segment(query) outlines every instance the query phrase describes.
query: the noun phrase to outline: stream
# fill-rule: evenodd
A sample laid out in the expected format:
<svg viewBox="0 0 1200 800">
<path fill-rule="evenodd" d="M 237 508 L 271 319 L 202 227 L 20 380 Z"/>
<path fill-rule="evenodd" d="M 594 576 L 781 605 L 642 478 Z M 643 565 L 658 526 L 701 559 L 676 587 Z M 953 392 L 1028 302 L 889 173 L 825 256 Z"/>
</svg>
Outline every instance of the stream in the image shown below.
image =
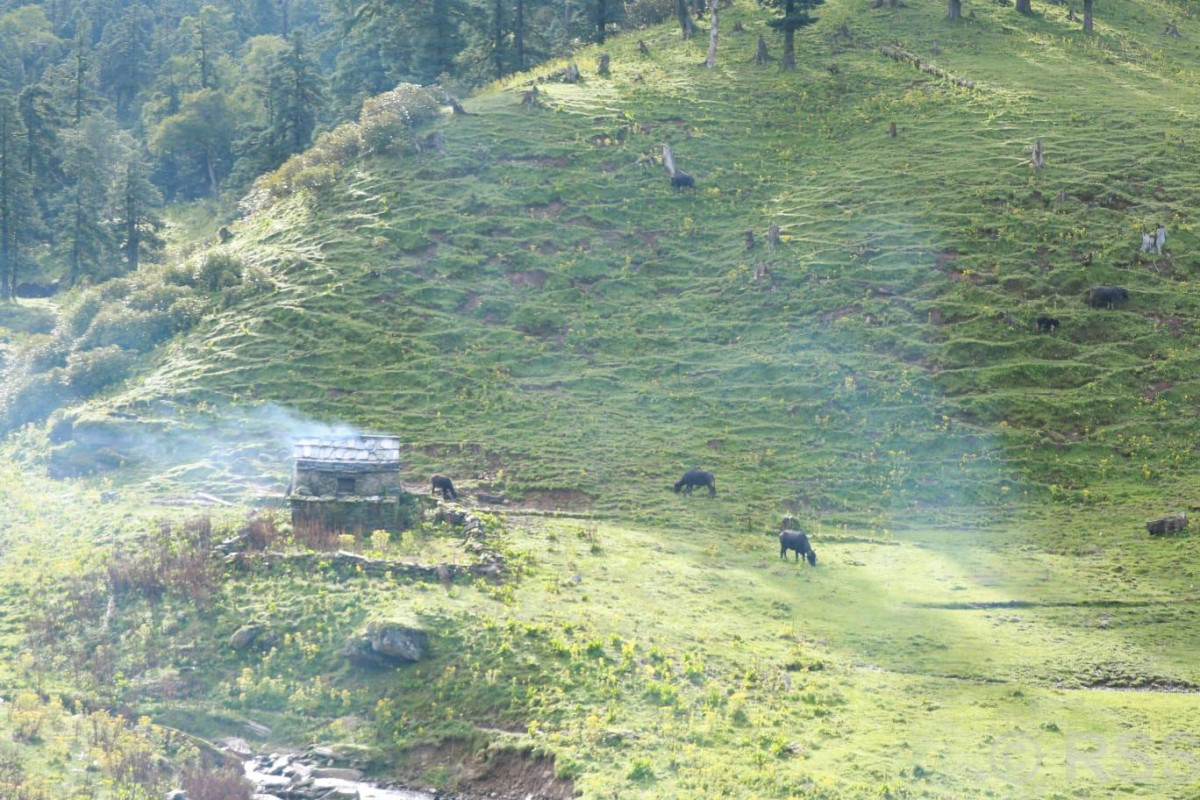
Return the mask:
<svg viewBox="0 0 1200 800">
<path fill-rule="evenodd" d="M 291 755 L 271 755 L 256 757 L 244 762 L 245 775 L 255 786 L 256 800 L 275 798 L 279 800 L 380 800 L 435 800 L 435 795 L 428 792 L 382 787 L 364 781 L 356 769 L 318 767 Z"/>
</svg>

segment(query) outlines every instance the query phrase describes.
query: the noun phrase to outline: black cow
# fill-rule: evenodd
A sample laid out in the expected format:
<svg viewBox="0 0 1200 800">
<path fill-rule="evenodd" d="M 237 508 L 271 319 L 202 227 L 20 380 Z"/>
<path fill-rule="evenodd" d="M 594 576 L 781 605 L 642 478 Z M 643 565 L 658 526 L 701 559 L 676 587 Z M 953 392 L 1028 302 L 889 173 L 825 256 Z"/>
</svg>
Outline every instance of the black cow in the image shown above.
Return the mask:
<svg viewBox="0 0 1200 800">
<path fill-rule="evenodd" d="M 713 473 L 709 471 L 697 469 L 693 469 L 685 472 L 682 477 L 674 486 L 674 492 L 679 493 L 682 489 L 685 494 L 691 494 L 694 487 L 707 487 L 709 491 L 710 496 L 715 496 L 716 492 L 715 487 L 715 479 Z"/>
<path fill-rule="evenodd" d="M 695 180 L 693 176 L 685 172 L 677 171 L 671 177 L 671 183 L 673 187 L 677 189 L 688 188 L 695 188 Z"/>
<path fill-rule="evenodd" d="M 794 551 L 796 563 L 802 554 L 807 560 L 810 566 L 815 566 L 817 560 L 815 552 L 812 548 L 804 532 L 787 529 L 780 531 L 779 538 L 781 547 L 780 557 L 786 560 L 786 554 L 788 550 Z"/>
<path fill-rule="evenodd" d="M 1038 332 L 1047 332 L 1052 333 L 1056 331 L 1060 324 L 1056 318 L 1045 316 L 1040 316 L 1035 321 Z"/>
<path fill-rule="evenodd" d="M 447 476 L 436 474 L 431 477 L 431 492 L 435 494 L 440 490 L 442 493 L 443 500 L 458 499 L 458 494 L 453 484 L 451 479 Z"/>
<path fill-rule="evenodd" d="M 1087 303 L 1094 308 L 1105 308 L 1112 309 L 1117 305 L 1122 304 L 1130 298 L 1128 292 L 1124 287 L 1102 286 L 1090 288 L 1087 297 Z"/>
</svg>

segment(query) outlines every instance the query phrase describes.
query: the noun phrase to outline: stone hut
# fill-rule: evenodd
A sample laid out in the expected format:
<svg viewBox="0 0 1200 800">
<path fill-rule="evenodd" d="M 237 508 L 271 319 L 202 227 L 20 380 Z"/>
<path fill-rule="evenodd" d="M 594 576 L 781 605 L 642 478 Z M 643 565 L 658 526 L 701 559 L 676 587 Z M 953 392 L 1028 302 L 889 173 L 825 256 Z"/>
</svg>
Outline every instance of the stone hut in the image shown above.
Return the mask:
<svg viewBox="0 0 1200 800">
<path fill-rule="evenodd" d="M 320 527 L 331 532 L 364 534 L 376 529 L 399 530 L 409 525 L 413 515 L 413 498 L 402 491 L 400 484 L 400 441 L 398 437 L 379 435 L 355 435 L 343 437 L 304 438 L 296 440 L 293 450 L 294 466 L 289 495 L 294 527 Z"/>
</svg>

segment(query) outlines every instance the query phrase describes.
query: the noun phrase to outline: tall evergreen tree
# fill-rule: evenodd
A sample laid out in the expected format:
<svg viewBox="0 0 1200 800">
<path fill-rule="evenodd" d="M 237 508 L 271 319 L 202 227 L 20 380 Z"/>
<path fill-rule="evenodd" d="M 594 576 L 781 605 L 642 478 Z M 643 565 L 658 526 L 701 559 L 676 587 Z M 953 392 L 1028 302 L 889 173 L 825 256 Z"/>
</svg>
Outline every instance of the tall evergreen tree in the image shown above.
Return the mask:
<svg viewBox="0 0 1200 800">
<path fill-rule="evenodd" d="M 109 23 L 105 30 L 98 48 L 101 66 L 98 76 L 115 103 L 118 116 L 123 119 L 130 118 L 134 101 L 140 91 L 152 81 L 152 67 L 150 60 L 152 42 L 153 16 L 149 9 L 140 3 L 135 3 L 126 9 L 120 18 Z"/>
<path fill-rule="evenodd" d="M 116 221 L 116 234 L 127 271 L 138 270 L 143 253 L 162 247 L 162 239 L 157 235 L 163 224 L 157 210 L 162 206 L 162 195 L 148 178 L 145 167 L 140 157 L 135 153 L 128 156 L 118 190 L 118 215 Z"/>
<path fill-rule="evenodd" d="M 197 15 L 183 18 L 179 25 L 179 36 L 184 46 L 188 48 L 199 88 L 204 89 L 216 88 L 219 83 L 219 63 L 232 47 L 235 39 L 232 27 L 232 16 L 229 12 L 206 4 Z"/>
<path fill-rule="evenodd" d="M 19 267 L 20 246 L 32 223 L 32 205 L 30 201 L 30 181 L 24 167 L 25 161 L 22 145 L 25 133 L 16 104 L 10 96 L 0 96 L 0 300 L 14 299 Z"/>
<path fill-rule="evenodd" d="M 27 139 L 25 171 L 36 185 L 45 185 L 58 181 L 60 160 L 57 148 L 59 133 L 65 123 L 61 110 L 56 106 L 52 93 L 41 83 L 27 86 L 18 97 L 18 108 Z M 48 199 L 49 193 L 39 193 L 39 197 Z"/>
<path fill-rule="evenodd" d="M 317 65 L 308 53 L 304 37 L 299 31 L 292 36 L 290 48 L 282 54 L 273 67 L 270 82 L 272 116 L 271 137 L 277 149 L 284 157 L 301 151 L 310 144 L 323 97 L 323 88 Z"/>
<path fill-rule="evenodd" d="M 113 165 L 110 153 L 115 140 L 116 130 L 114 123 L 93 115 L 64 136 L 64 172 L 68 181 L 66 205 L 60 212 L 57 225 L 70 270 L 69 283 L 74 287 L 84 275 L 98 275 L 100 267 L 112 246 L 111 232 L 105 222 L 109 217 L 109 198 Z"/>
<path fill-rule="evenodd" d="M 825 0 L 763 0 L 763 4 L 775 8 L 782 8 L 783 15 L 767 22 L 770 27 L 783 32 L 784 40 L 782 67 L 789 70 L 795 69 L 794 38 L 795 32 L 816 22 L 817 18 L 811 15 L 811 10 L 822 4 Z"/>
</svg>

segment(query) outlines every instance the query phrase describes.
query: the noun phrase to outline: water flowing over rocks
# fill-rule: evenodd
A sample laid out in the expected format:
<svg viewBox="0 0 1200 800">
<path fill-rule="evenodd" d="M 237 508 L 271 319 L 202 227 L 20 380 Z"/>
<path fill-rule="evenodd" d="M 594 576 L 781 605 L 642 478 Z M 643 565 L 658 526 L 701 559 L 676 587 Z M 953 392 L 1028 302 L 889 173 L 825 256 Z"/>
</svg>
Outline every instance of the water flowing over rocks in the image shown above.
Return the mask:
<svg viewBox="0 0 1200 800">
<path fill-rule="evenodd" d="M 435 800 L 435 793 L 374 784 L 364 781 L 361 771 L 350 767 L 319 766 L 315 761 L 314 754 L 303 756 L 292 754 L 272 754 L 259 756 L 243 763 L 246 776 L 255 786 L 254 800 Z"/>
</svg>

